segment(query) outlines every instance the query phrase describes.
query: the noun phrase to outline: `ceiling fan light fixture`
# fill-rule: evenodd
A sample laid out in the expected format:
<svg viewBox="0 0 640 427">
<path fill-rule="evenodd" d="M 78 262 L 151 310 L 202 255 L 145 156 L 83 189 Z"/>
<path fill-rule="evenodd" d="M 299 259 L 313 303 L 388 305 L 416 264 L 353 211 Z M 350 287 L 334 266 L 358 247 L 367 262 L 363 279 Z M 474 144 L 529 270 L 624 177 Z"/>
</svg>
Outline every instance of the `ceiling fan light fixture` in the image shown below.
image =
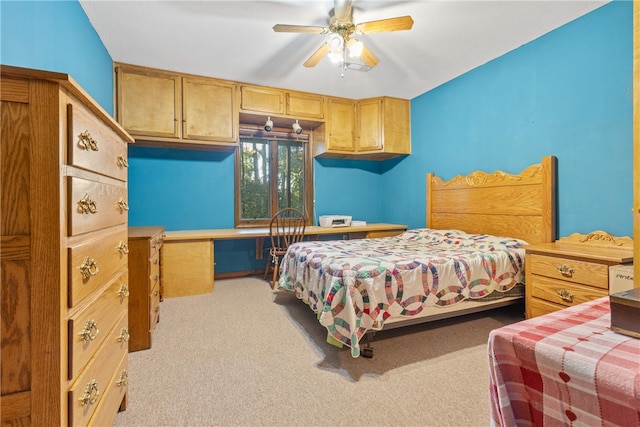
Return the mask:
<svg viewBox="0 0 640 427">
<path fill-rule="evenodd" d="M 327 41 L 327 44 L 331 52 L 337 53 L 341 53 L 343 51 L 344 47 L 344 41 L 343 37 L 338 34 L 335 33 L 330 35 Z"/>
<path fill-rule="evenodd" d="M 333 64 L 337 64 L 342 62 L 343 60 L 343 53 L 341 52 L 334 52 L 330 51 L 327 55 L 327 56 Z"/>
<path fill-rule="evenodd" d="M 349 56 L 352 58 L 359 58 L 361 55 L 363 51 L 363 46 L 364 48 L 363 42 L 355 39 L 350 39 L 348 44 Z"/>
</svg>

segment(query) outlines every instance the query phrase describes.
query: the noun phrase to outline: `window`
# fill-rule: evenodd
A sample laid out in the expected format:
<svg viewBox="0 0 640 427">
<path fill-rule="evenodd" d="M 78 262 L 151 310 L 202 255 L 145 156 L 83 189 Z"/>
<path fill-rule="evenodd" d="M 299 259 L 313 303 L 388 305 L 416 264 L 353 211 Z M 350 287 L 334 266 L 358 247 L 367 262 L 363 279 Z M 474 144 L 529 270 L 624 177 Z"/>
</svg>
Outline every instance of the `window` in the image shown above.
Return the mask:
<svg viewBox="0 0 640 427">
<path fill-rule="evenodd" d="M 266 226 L 272 217 L 281 208 L 292 207 L 306 213 L 307 219 L 313 218 L 312 205 L 313 201 L 312 168 L 311 152 L 307 134 L 295 135 L 283 132 L 264 132 L 256 130 L 241 129 L 240 147 L 236 152 L 236 208 L 236 226 Z"/>
</svg>

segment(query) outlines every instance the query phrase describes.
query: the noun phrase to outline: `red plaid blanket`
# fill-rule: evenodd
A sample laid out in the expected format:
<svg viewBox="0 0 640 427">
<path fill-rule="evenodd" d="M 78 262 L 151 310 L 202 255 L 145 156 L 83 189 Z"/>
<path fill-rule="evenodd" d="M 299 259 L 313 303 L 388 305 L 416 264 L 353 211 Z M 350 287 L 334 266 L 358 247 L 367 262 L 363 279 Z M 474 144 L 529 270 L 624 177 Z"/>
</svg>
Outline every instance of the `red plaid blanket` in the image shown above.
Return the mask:
<svg viewBox="0 0 640 427">
<path fill-rule="evenodd" d="M 610 328 L 610 309 L 608 296 L 600 299 L 500 328 L 491 332 L 488 343 L 490 396 L 492 423 L 501 426 L 640 426 L 640 340 L 612 332 Z"/>
</svg>

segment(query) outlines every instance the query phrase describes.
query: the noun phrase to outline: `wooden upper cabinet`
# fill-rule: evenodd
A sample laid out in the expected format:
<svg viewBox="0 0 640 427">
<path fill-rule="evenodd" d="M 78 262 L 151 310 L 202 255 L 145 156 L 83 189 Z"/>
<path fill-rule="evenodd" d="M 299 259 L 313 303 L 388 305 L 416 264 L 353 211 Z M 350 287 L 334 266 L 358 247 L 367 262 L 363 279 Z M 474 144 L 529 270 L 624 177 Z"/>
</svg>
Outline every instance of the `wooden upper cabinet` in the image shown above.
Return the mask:
<svg viewBox="0 0 640 427">
<path fill-rule="evenodd" d="M 202 78 L 123 64 L 116 66 L 116 118 L 122 125 L 141 145 L 166 145 L 183 146 L 187 145 L 215 149 L 232 149 L 237 147 L 239 118 L 236 96 L 237 87 L 235 83 L 211 78 Z"/>
<path fill-rule="evenodd" d="M 383 133 L 382 116 L 383 102 L 381 98 L 358 101 L 357 110 L 358 114 L 357 119 L 357 147 L 358 151 L 364 151 L 379 150 L 383 148 Z"/>
<path fill-rule="evenodd" d="M 249 85 L 240 85 L 240 91 L 241 95 L 240 108 L 241 110 L 266 114 L 283 115 L 285 112 L 285 93 L 283 90 Z"/>
<path fill-rule="evenodd" d="M 325 97 L 308 93 L 292 92 L 286 92 L 286 114 L 298 118 L 324 119 L 324 101 Z"/>
<path fill-rule="evenodd" d="M 193 139 L 207 141 L 230 142 L 236 142 L 238 132 L 237 128 L 238 118 L 234 115 L 235 91 L 235 85 L 206 79 L 183 78 L 182 84 L 183 90 L 183 103 L 182 107 L 183 119 L 182 135 L 186 139 Z"/>
<path fill-rule="evenodd" d="M 146 136 L 172 138 L 180 138 L 181 104 L 181 79 L 175 75 L 161 73 L 140 69 L 130 69 L 119 67 L 116 69 L 117 83 L 117 94 L 116 117 L 119 123 L 133 136 Z"/>
<path fill-rule="evenodd" d="M 410 100 L 387 97 L 379 97 L 357 101 L 357 151 L 377 153 L 387 157 L 394 155 L 411 154 L 410 125 Z"/>
<path fill-rule="evenodd" d="M 355 102 L 351 100 L 338 98 L 328 98 L 327 103 L 327 115 L 325 124 L 326 128 L 326 151 L 346 151 L 351 152 L 355 151 L 355 143 L 354 134 L 356 126 L 355 107 Z"/>
</svg>

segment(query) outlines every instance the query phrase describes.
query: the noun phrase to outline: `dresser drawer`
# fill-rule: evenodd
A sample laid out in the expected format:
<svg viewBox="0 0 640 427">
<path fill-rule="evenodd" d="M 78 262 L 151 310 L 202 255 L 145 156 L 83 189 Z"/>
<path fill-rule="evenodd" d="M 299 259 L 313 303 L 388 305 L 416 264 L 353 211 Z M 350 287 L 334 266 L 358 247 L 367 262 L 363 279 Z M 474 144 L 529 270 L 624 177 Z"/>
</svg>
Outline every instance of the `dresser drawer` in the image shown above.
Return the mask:
<svg viewBox="0 0 640 427">
<path fill-rule="evenodd" d="M 71 176 L 69 186 L 69 235 L 76 235 L 120 224 L 126 224 L 128 219 L 127 186 L 112 185 Z"/>
<path fill-rule="evenodd" d="M 149 296 L 149 331 L 152 332 L 155 328 L 156 324 L 158 323 L 158 319 L 160 311 L 159 287 L 155 287 L 151 292 Z"/>
<path fill-rule="evenodd" d="M 125 228 L 101 238 L 86 241 L 74 246 L 69 247 L 69 253 L 68 278 L 69 282 L 68 297 L 68 308 L 73 307 L 84 298 L 104 285 L 119 271 L 126 269 L 128 259 L 126 246 L 127 240 L 127 229 Z"/>
<path fill-rule="evenodd" d="M 67 109 L 70 133 L 68 149 L 69 164 L 87 170 L 115 178 L 121 181 L 126 181 L 128 164 L 127 155 L 127 144 L 113 130 L 106 126 L 94 115 L 81 105 L 76 103 L 69 103 Z"/>
<path fill-rule="evenodd" d="M 608 265 L 594 262 L 576 260 L 574 259 L 541 255 L 531 253 L 529 266 L 531 274 L 539 275 L 557 279 L 596 287 L 604 289 L 608 289 Z"/>
<path fill-rule="evenodd" d="M 564 305 L 554 304 L 544 300 L 540 300 L 535 298 L 531 298 L 531 299 L 527 301 L 528 309 L 530 313 L 528 317 L 536 317 L 557 311 L 566 308 Z"/>
<path fill-rule="evenodd" d="M 128 320 L 126 314 L 119 319 L 115 328 L 111 330 L 107 338 L 95 357 L 70 388 L 68 394 L 69 425 L 78 426 L 86 425 L 103 399 L 113 377 L 123 357 L 127 355 L 127 343 L 120 339 L 121 330 L 127 326 Z"/>
<path fill-rule="evenodd" d="M 117 321 L 128 310 L 128 300 L 122 286 L 127 283 L 127 273 L 124 273 L 94 302 L 69 319 L 69 342 L 68 346 L 69 352 L 69 366 L 68 379 L 75 378 L 100 346 Z M 121 331 L 124 340 L 128 342 L 128 330 Z"/>
<path fill-rule="evenodd" d="M 538 298 L 544 300 L 563 306 L 571 306 L 603 297 L 608 295 L 608 291 L 593 287 L 563 281 L 541 276 L 532 275 L 532 283 L 527 283 L 527 286 L 531 286 L 531 294 L 534 298 Z"/>
<path fill-rule="evenodd" d="M 128 356 L 125 354 L 122 359 L 104 394 L 102 401 L 96 410 L 88 425 L 101 427 L 106 426 L 112 426 L 115 420 L 119 408 L 128 389 Z"/>
<path fill-rule="evenodd" d="M 160 279 L 160 254 L 156 252 L 149 260 L 149 278 L 150 282 L 149 285 L 149 289 L 159 285 Z"/>
</svg>

